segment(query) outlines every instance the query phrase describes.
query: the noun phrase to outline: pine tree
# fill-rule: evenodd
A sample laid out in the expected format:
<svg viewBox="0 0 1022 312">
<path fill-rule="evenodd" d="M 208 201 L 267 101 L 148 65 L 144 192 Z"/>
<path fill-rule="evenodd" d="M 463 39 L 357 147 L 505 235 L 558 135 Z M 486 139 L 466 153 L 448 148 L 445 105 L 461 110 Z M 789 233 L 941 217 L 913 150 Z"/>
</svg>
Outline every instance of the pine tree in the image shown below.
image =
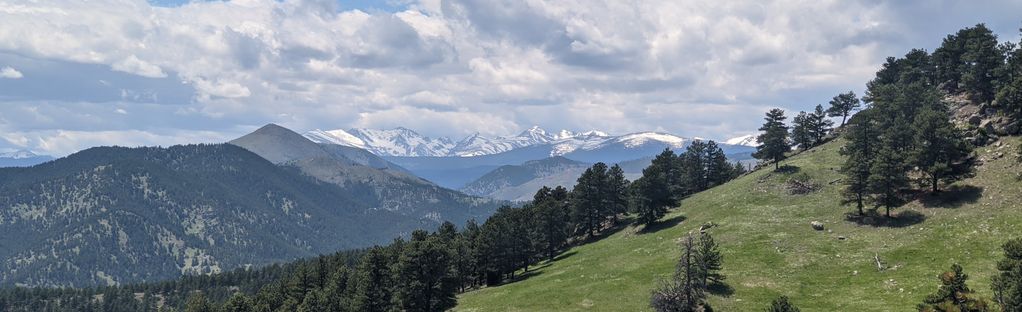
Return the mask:
<svg viewBox="0 0 1022 312">
<path fill-rule="evenodd" d="M 536 234 L 536 242 L 540 245 L 538 249 L 543 251 L 548 259 L 552 261 L 557 252 L 566 242 L 569 236 L 569 219 L 566 204 L 566 190 L 559 186 L 557 192 L 545 186 L 535 194 L 532 204 L 535 210 L 533 214 Z"/>
<path fill-rule="evenodd" d="M 677 194 L 681 192 L 681 180 L 678 167 L 679 160 L 671 150 L 665 148 L 665 151 L 656 156 L 648 167 L 643 170 L 642 177 L 631 184 L 629 203 L 630 210 L 637 212 L 639 223 L 647 225 L 654 223 L 664 215 L 669 207 L 676 205 L 679 199 Z"/>
<path fill-rule="evenodd" d="M 248 312 L 253 311 L 252 307 L 252 303 L 250 299 L 246 295 L 239 293 L 235 293 L 222 305 L 219 311 L 224 312 Z"/>
<path fill-rule="evenodd" d="M 793 122 L 791 130 L 791 139 L 794 145 L 798 146 L 800 149 L 805 150 L 812 148 L 816 141 L 813 132 L 812 118 L 806 112 L 802 111 L 793 118 Z"/>
<path fill-rule="evenodd" d="M 901 192 L 909 183 L 907 172 L 906 162 L 896 147 L 891 146 L 889 142 L 884 142 L 877 150 L 876 157 L 870 169 L 869 184 L 869 191 L 874 197 L 876 203 L 886 208 L 886 216 L 891 217 L 890 213 L 891 209 L 901 204 L 902 200 L 901 196 Z"/>
<path fill-rule="evenodd" d="M 725 276 L 719 272 L 722 268 L 722 257 L 717 245 L 711 235 L 707 231 L 700 234 L 695 247 L 695 262 L 697 266 L 698 272 L 702 285 L 708 285 L 711 283 L 722 283 L 725 278 Z"/>
<path fill-rule="evenodd" d="M 853 91 L 849 91 L 849 92 L 837 95 L 829 102 L 830 106 L 826 112 L 828 117 L 841 117 L 842 119 L 840 126 L 844 126 L 847 119 L 852 112 L 860 107 L 860 101 Z M 888 62 L 892 61 L 890 58 Z"/>
<path fill-rule="evenodd" d="M 765 311 L 770 312 L 800 312 L 800 309 L 793 305 L 787 296 L 780 296 L 772 301 L 771 306 Z"/>
<path fill-rule="evenodd" d="M 1004 112 L 1008 116 L 1017 120 L 1022 120 L 1022 47 L 1012 44 L 1007 47 L 1009 52 L 1006 62 L 1001 70 L 1001 84 L 998 90 L 994 104 Z M 1022 28 L 1018 30 L 1022 33 Z"/>
<path fill-rule="evenodd" d="M 302 303 L 298 305 L 296 311 L 299 312 L 311 312 L 330 311 L 330 305 L 328 300 L 322 289 L 317 289 L 308 293 L 304 298 Z"/>
<path fill-rule="evenodd" d="M 631 192 L 629 199 L 630 210 L 636 214 L 638 223 L 648 226 L 654 223 L 665 215 L 667 211 L 667 206 L 659 204 L 655 198 L 666 197 L 667 190 L 664 181 L 654 181 L 663 177 L 649 176 L 643 176 L 632 183 L 630 188 Z"/>
<path fill-rule="evenodd" d="M 994 300 L 1000 305 L 1004 312 L 1022 312 L 1022 239 L 1014 239 L 1005 243 L 1002 247 L 1004 254 L 1004 258 L 997 263 L 997 270 L 1000 272 L 992 278 L 992 287 L 994 294 Z"/>
<path fill-rule="evenodd" d="M 679 200 L 690 195 L 706 189 L 710 187 L 710 180 L 707 165 L 707 144 L 702 141 L 694 141 L 687 147 L 685 152 L 678 155 L 673 166 L 676 173 L 680 187 L 676 187 L 672 192 L 672 196 L 675 200 Z"/>
<path fill-rule="evenodd" d="M 403 311 L 419 311 L 423 312 L 436 311 L 444 311 L 454 306 L 458 285 L 457 280 L 450 275 L 450 269 L 451 256 L 445 248 L 441 237 L 436 236 L 416 237 L 406 245 L 393 268 L 394 273 L 394 288 L 393 299 L 397 308 Z"/>
<path fill-rule="evenodd" d="M 390 309 L 392 293 L 391 286 L 392 285 L 389 261 L 389 256 L 383 248 L 379 247 L 374 247 L 365 254 L 357 266 L 352 277 L 352 309 L 357 311 L 376 312 L 384 312 Z"/>
<path fill-rule="evenodd" d="M 938 192 L 940 181 L 948 184 L 969 176 L 973 173 L 974 164 L 971 160 L 972 147 L 964 138 L 962 132 L 955 127 L 948 119 L 946 112 L 927 108 L 922 110 L 916 117 L 913 126 L 915 148 L 912 156 L 914 165 L 923 173 L 920 184 L 931 187 L 931 192 Z"/>
<path fill-rule="evenodd" d="M 833 125 L 833 121 L 829 120 L 822 106 L 823 105 L 816 105 L 814 112 L 809 115 L 811 127 L 810 132 L 813 139 L 813 146 L 817 146 L 823 143 L 826 137 L 832 129 Z"/>
<path fill-rule="evenodd" d="M 607 172 L 606 190 L 607 200 L 607 213 L 611 215 L 616 223 L 618 214 L 623 214 L 627 213 L 628 207 L 628 186 L 630 182 L 626 178 L 623 170 L 619 165 L 615 164 Z"/>
<path fill-rule="evenodd" d="M 682 242 L 682 254 L 677 264 L 675 273 L 672 279 L 663 282 L 653 291 L 650 304 L 654 311 L 661 312 L 693 312 L 710 310 L 708 305 L 705 301 L 705 285 L 701 283 L 698 266 L 695 260 L 696 246 L 692 235 L 687 235 Z"/>
<path fill-rule="evenodd" d="M 859 215 L 864 215 L 863 206 L 870 193 L 869 180 L 871 173 L 872 164 L 875 159 L 877 135 L 875 129 L 875 123 L 871 117 L 872 111 L 864 111 L 853 118 L 845 135 L 847 142 L 841 149 L 840 153 L 847 157 L 840 171 L 847 177 L 843 181 L 845 186 L 842 192 L 845 202 L 856 202 Z"/>
<path fill-rule="evenodd" d="M 989 311 L 988 303 L 972 292 L 966 284 L 968 278 L 967 274 L 963 273 L 961 265 L 953 264 L 951 270 L 940 275 L 941 285 L 936 294 L 931 295 L 926 298 L 923 303 L 918 306 L 919 311 L 924 312 L 950 311 L 971 312 L 984 312 Z"/>
<path fill-rule="evenodd" d="M 790 151 L 790 146 L 788 142 L 788 128 L 784 123 L 785 118 L 784 111 L 780 109 L 773 109 L 766 114 L 764 125 L 759 130 L 764 132 L 757 137 L 757 141 L 760 145 L 757 147 L 757 151 L 752 155 L 757 159 L 774 162 L 775 169 L 779 169 L 779 162 L 786 158 L 786 153 Z"/>
<path fill-rule="evenodd" d="M 706 142 L 706 147 L 702 158 L 705 165 L 706 171 L 707 189 L 723 184 L 737 176 L 734 172 L 734 168 L 727 158 L 723 150 L 713 140 Z"/>
<path fill-rule="evenodd" d="M 214 307 L 208 300 L 203 293 L 199 292 L 190 296 L 186 304 L 185 309 L 186 312 L 214 312 Z"/>
<path fill-rule="evenodd" d="M 594 237 L 600 231 L 603 218 L 609 215 L 610 194 L 607 194 L 608 187 L 607 184 L 608 180 L 607 167 L 604 163 L 600 162 L 587 169 L 579 178 L 575 186 L 572 191 L 573 217 L 576 223 L 580 225 L 583 233 L 588 233 Z"/>
<path fill-rule="evenodd" d="M 998 47 L 997 36 L 983 24 L 977 24 L 976 26 L 962 29 L 955 34 L 947 36 L 942 44 L 933 54 L 933 61 L 936 66 L 937 79 L 945 84 L 945 89 L 953 93 L 968 91 L 977 102 L 989 102 L 994 98 L 995 84 L 998 79 L 997 71 L 1004 61 L 1004 51 Z"/>
</svg>

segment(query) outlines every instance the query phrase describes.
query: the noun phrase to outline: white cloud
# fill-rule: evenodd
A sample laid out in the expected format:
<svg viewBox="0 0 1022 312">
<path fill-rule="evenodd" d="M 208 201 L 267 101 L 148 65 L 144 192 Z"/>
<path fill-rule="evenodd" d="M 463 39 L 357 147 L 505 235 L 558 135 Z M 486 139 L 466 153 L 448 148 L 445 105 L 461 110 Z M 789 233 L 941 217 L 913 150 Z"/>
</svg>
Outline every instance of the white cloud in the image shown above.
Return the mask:
<svg viewBox="0 0 1022 312">
<path fill-rule="evenodd" d="M 141 60 L 134 55 L 130 55 L 129 57 L 123 60 L 115 62 L 110 66 L 114 70 L 151 78 L 162 78 L 167 76 L 167 74 L 163 72 L 161 68 L 157 66 Z"/>
<path fill-rule="evenodd" d="M 999 10 L 968 10 L 968 2 L 766 1 L 529 0 L 525 1 L 419 0 L 396 13 L 340 10 L 333 0 L 261 0 L 194 2 L 174 8 L 154 7 L 144 0 L 44 0 L 0 5 L 0 62 L 5 53 L 25 59 L 87 64 L 133 75 L 78 80 L 66 90 L 97 89 L 91 98 L 73 98 L 70 102 L 120 99 L 116 106 L 137 116 L 168 116 L 159 126 L 123 121 L 105 105 L 54 105 L 46 113 L 6 119 L 6 129 L 39 139 L 62 133 L 128 132 L 130 126 L 145 133 L 228 132 L 269 122 L 281 123 L 297 129 L 406 126 L 430 135 L 462 136 L 474 132 L 508 135 L 535 124 L 554 129 L 603 129 L 613 132 L 660 130 L 695 136 L 722 138 L 755 130 L 765 109 L 776 105 L 791 110 L 808 109 L 841 91 L 860 90 L 887 55 L 899 55 L 911 48 L 934 48 L 948 32 L 983 21 L 1013 40 L 1022 3 L 1007 0 L 984 4 Z M 31 73 L 17 82 L 46 89 L 51 82 L 32 80 L 39 68 L 27 61 L 0 69 L 0 77 L 22 76 L 13 66 Z M 0 103 L 0 115 L 21 114 L 21 104 Z M 117 79 L 159 80 L 167 83 L 129 86 Z M 67 97 L 34 98 L 41 103 Z M 32 103 L 32 99 L 19 98 L 17 103 Z M 109 142 L 128 138 L 112 135 Z M 105 118 L 119 122 L 95 122 Z"/>
<path fill-rule="evenodd" d="M 9 66 L 4 66 L 6 67 L 0 68 L 0 78 L 14 79 L 18 79 L 23 77 L 23 74 L 19 71 Z"/>
</svg>

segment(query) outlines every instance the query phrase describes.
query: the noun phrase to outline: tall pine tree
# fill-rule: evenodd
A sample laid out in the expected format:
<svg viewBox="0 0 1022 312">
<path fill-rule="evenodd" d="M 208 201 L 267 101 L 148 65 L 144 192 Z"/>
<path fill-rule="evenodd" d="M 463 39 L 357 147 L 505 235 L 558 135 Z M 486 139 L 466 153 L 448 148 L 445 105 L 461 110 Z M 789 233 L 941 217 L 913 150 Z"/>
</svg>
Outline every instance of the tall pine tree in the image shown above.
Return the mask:
<svg viewBox="0 0 1022 312">
<path fill-rule="evenodd" d="M 871 115 L 873 111 L 865 111 L 856 115 L 849 124 L 849 128 L 845 133 L 846 143 L 841 149 L 840 153 L 846 157 L 845 161 L 840 170 L 847 177 L 843 180 L 844 188 L 842 192 L 845 202 L 855 202 L 859 215 L 864 215 L 864 206 L 869 197 L 870 191 L 870 181 L 871 171 L 877 149 L 875 140 L 877 136 L 875 123 Z"/>
<path fill-rule="evenodd" d="M 786 153 L 790 151 L 790 146 L 788 140 L 788 128 L 784 122 L 786 118 L 782 109 L 773 109 L 766 114 L 764 125 L 759 129 L 762 133 L 757 138 L 757 142 L 760 144 L 753 156 L 758 159 L 766 161 L 772 161 L 775 165 L 775 169 L 779 169 L 779 164 L 781 160 L 785 159 Z"/>
<path fill-rule="evenodd" d="M 836 96 L 829 102 L 830 106 L 826 111 L 827 115 L 830 117 L 841 117 L 842 119 L 840 126 L 844 126 L 848 117 L 849 117 L 852 112 L 860 107 L 860 101 L 853 91 L 848 91 L 850 92 L 840 94 Z"/>
<path fill-rule="evenodd" d="M 998 274 L 992 278 L 992 286 L 994 294 L 994 299 L 1002 308 L 1004 312 L 1022 312 L 1022 239 L 1013 239 L 1004 244 L 1002 248 L 1004 252 L 1004 258 L 997 263 Z"/>
<path fill-rule="evenodd" d="M 969 176 L 973 173 L 974 164 L 971 157 L 972 147 L 964 138 L 963 133 L 948 120 L 948 115 L 946 111 L 927 108 L 922 110 L 916 117 L 913 126 L 915 148 L 912 158 L 914 164 L 922 174 L 920 181 L 922 185 L 930 187 L 931 192 L 938 192 L 940 181 L 948 184 Z"/>
</svg>

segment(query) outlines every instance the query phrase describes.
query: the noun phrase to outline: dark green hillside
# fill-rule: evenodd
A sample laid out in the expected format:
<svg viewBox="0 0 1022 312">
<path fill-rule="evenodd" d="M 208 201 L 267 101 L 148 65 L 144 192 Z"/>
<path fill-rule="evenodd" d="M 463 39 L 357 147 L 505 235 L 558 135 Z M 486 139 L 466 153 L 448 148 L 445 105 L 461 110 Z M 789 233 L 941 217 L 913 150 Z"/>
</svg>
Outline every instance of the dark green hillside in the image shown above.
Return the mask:
<svg viewBox="0 0 1022 312">
<path fill-rule="evenodd" d="M 131 148 L 109 147 L 93 148 L 37 167 L 0 169 L 0 280 L 1 285 L 61 286 L 101 285 L 173 278 L 185 274 L 213 273 L 247 265 L 260 265 L 389 241 L 393 237 L 422 226 L 418 220 L 383 211 L 366 212 L 371 201 L 358 186 L 343 188 L 302 175 L 294 168 L 277 166 L 243 149 L 230 144 L 178 146 L 163 148 Z"/>
</svg>

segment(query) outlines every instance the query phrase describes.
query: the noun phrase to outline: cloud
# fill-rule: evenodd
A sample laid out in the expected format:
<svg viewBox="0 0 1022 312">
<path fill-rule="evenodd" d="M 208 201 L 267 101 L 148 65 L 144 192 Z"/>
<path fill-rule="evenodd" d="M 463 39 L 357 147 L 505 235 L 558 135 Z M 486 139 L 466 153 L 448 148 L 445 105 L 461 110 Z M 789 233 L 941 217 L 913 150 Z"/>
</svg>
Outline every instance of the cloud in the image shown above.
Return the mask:
<svg viewBox="0 0 1022 312">
<path fill-rule="evenodd" d="M 19 71 L 11 67 L 7 66 L 0 68 L 0 78 L 14 79 L 18 79 L 23 77 L 23 74 Z"/>
<path fill-rule="evenodd" d="M 188 139 L 227 138 L 271 121 L 296 129 L 405 126 L 432 136 L 462 136 L 476 132 L 507 136 L 534 125 L 575 130 L 601 129 L 616 133 L 647 130 L 669 131 L 689 136 L 722 138 L 754 131 L 766 109 L 806 110 L 845 90 L 861 91 L 887 55 L 901 55 L 910 48 L 935 48 L 947 33 L 985 21 L 1004 39 L 1016 40 L 1022 2 L 997 0 L 977 6 L 965 1 L 736 1 L 549 0 L 517 1 L 434 0 L 404 1 L 379 10 L 361 4 L 351 7 L 329 0 L 172 1 L 170 7 L 154 6 L 143 0 L 43 0 L 13 4 L 0 2 L 0 60 L 2 77 L 20 76 L 0 84 L 0 130 L 20 136 L 6 139 L 7 144 L 65 153 L 94 144 L 184 142 Z M 132 133 L 147 139 L 132 142 Z"/>
<path fill-rule="evenodd" d="M 129 57 L 123 60 L 115 62 L 111 65 L 112 70 L 135 74 L 140 76 L 152 78 L 163 78 L 168 76 L 157 66 L 141 60 L 134 55 L 130 55 Z"/>
</svg>

